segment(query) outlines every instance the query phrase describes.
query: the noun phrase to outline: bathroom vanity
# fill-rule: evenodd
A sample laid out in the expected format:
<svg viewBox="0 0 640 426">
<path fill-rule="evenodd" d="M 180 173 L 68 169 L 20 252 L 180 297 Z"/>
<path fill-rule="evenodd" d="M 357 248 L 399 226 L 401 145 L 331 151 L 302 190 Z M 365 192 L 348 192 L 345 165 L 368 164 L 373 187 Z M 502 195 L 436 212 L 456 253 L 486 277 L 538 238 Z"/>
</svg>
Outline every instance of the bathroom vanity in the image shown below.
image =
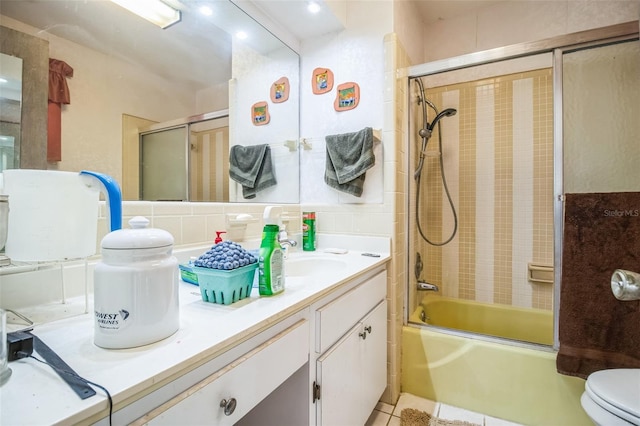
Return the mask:
<svg viewBox="0 0 640 426">
<path fill-rule="evenodd" d="M 180 328 L 177 333 L 157 343 L 130 349 L 108 351 L 93 344 L 93 318 L 87 314 L 37 326 L 33 331 L 80 375 L 107 388 L 113 397 L 112 424 L 156 425 L 189 424 L 244 425 L 261 424 L 364 424 L 386 387 L 386 347 L 387 337 L 386 264 L 389 259 L 389 241 L 385 238 L 373 238 L 349 248 L 348 254 L 329 254 L 321 251 L 292 253 L 284 265 L 292 270 L 287 275 L 285 293 L 268 298 L 259 298 L 255 287 L 251 297 L 227 306 L 203 302 L 196 286 L 180 282 Z M 82 400 L 49 368 L 30 358 L 9 363 L 13 373 L 10 381 L 0 388 L 0 424 L 109 424 L 107 399 L 103 391 L 96 389 L 98 395 Z M 365 249 L 379 253 L 380 257 L 361 256 Z"/>
</svg>

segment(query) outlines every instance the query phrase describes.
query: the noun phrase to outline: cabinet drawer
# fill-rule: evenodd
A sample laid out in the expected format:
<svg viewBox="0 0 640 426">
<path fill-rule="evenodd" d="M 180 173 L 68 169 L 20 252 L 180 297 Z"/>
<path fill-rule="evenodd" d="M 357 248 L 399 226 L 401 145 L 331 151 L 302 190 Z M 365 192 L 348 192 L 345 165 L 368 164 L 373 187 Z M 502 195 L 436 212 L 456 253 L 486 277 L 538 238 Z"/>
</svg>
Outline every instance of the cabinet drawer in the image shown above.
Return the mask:
<svg viewBox="0 0 640 426">
<path fill-rule="evenodd" d="M 132 424 L 137 425 L 147 424 L 154 425 L 199 424 L 231 425 L 237 422 L 255 406 L 308 361 L 309 349 L 309 325 L 307 320 L 302 320 L 184 392 L 149 413 Z M 234 397 L 236 401 L 235 411 L 226 416 L 220 404 L 222 400 L 229 400 Z"/>
<path fill-rule="evenodd" d="M 316 332 L 315 349 L 318 354 L 325 351 L 338 340 L 365 315 L 375 307 L 381 300 L 385 299 L 386 291 L 386 270 L 331 302 L 316 310 Z"/>
</svg>

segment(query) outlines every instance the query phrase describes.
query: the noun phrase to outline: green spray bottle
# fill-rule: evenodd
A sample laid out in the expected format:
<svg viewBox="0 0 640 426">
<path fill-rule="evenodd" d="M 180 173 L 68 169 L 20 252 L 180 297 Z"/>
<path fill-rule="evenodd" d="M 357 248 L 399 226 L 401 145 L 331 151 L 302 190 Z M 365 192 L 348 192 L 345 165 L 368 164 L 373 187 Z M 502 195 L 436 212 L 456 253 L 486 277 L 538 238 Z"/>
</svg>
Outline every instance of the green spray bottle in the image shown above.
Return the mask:
<svg viewBox="0 0 640 426">
<path fill-rule="evenodd" d="M 261 244 L 259 252 L 259 294 L 262 296 L 270 296 L 278 294 L 284 291 L 284 282 L 285 278 L 284 269 L 284 259 L 282 249 L 278 241 L 278 235 L 280 228 L 279 223 L 282 212 L 282 208 L 278 206 L 266 206 L 264 214 L 264 225 Z"/>
</svg>

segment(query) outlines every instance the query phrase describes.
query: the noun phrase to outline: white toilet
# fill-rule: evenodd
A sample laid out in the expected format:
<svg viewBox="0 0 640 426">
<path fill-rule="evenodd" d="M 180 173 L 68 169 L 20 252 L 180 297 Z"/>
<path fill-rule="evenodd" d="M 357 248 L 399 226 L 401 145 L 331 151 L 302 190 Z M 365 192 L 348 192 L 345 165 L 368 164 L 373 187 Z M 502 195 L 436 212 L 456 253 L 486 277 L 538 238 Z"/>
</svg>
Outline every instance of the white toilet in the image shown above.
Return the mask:
<svg viewBox="0 0 640 426">
<path fill-rule="evenodd" d="M 588 376 L 585 386 L 585 391 L 581 397 L 581 405 L 587 414 L 597 426 L 640 425 L 640 369 L 609 369 L 595 372 Z"/>
</svg>

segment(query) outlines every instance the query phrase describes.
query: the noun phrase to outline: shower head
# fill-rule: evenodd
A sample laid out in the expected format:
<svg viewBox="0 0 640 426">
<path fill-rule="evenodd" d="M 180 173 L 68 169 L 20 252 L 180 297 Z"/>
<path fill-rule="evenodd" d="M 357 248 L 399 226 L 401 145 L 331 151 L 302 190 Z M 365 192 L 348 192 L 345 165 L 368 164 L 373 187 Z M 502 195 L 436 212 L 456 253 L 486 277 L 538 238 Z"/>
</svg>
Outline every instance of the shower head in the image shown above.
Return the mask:
<svg viewBox="0 0 640 426">
<path fill-rule="evenodd" d="M 436 124 L 438 123 L 441 118 L 445 117 L 449 117 L 455 115 L 457 112 L 457 110 L 452 108 L 448 108 L 437 114 L 432 123 L 427 125 L 427 129 L 430 133 L 434 129 Z"/>
<path fill-rule="evenodd" d="M 457 110 L 453 108 L 448 108 L 446 109 L 439 114 L 447 117 L 452 116 L 457 114 Z"/>
</svg>

